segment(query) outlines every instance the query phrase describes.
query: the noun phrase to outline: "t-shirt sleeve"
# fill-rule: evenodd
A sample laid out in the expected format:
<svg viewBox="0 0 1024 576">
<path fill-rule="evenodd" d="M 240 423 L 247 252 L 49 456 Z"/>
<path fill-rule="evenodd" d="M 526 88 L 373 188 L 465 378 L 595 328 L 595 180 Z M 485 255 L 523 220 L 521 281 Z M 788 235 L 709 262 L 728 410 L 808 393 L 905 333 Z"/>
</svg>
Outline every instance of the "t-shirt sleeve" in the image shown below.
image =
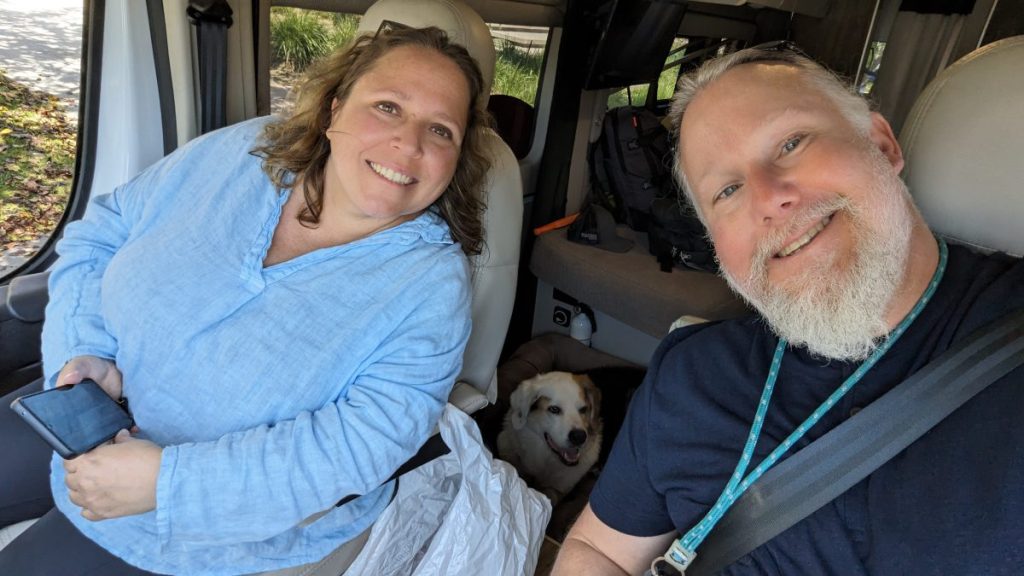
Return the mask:
<svg viewBox="0 0 1024 576">
<path fill-rule="evenodd" d="M 653 536 L 667 533 L 674 529 L 663 494 L 659 493 L 651 480 L 649 461 L 651 455 L 648 425 L 651 414 L 651 403 L 659 372 L 657 364 L 653 361 L 645 380 L 632 399 L 624 423 L 616 438 L 607 462 L 590 497 L 590 505 L 597 517 L 610 527 L 620 532 L 636 536 Z M 663 357 L 663 353 L 659 353 L 656 358 Z"/>
</svg>

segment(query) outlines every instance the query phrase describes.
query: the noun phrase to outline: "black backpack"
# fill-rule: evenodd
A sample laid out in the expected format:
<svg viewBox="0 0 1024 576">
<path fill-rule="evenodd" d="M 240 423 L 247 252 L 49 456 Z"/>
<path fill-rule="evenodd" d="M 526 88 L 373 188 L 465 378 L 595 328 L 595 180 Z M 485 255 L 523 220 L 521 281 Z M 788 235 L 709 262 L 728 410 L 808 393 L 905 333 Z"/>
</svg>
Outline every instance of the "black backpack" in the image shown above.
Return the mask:
<svg viewBox="0 0 1024 576">
<path fill-rule="evenodd" d="M 590 147 L 591 191 L 590 200 L 608 209 L 619 223 L 625 223 L 635 230 L 649 234 L 649 251 L 657 257 L 663 271 L 670 271 L 674 264 L 698 270 L 716 271 L 717 267 L 702 224 L 688 206 L 684 208 L 679 204 L 680 193 L 672 174 L 672 153 L 671 136 L 656 114 L 646 108 L 625 106 L 611 109 L 605 115 L 600 136 Z"/>
<path fill-rule="evenodd" d="M 662 271 L 670 272 L 673 266 L 681 266 L 690 269 L 717 273 L 718 268 L 713 249 L 707 238 L 704 226 L 688 204 L 678 198 L 657 198 L 652 203 L 651 220 L 648 235 L 650 252 L 656 256 Z"/>
<path fill-rule="evenodd" d="M 625 223 L 635 230 L 647 232 L 652 200 L 666 196 L 673 188 L 671 172 L 671 144 L 670 135 L 653 112 L 644 108 L 625 106 L 611 109 L 605 114 L 600 137 L 591 146 L 589 156 L 594 200 L 609 210 L 619 223 Z"/>
</svg>

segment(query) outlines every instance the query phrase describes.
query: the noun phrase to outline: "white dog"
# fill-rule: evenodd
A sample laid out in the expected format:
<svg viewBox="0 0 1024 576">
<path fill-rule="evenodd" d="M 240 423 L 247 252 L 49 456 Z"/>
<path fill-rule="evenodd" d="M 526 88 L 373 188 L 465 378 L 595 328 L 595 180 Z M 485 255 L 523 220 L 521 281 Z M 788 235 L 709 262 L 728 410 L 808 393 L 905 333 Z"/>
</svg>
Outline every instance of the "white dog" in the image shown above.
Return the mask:
<svg viewBox="0 0 1024 576">
<path fill-rule="evenodd" d="M 497 439 L 499 457 L 515 466 L 524 480 L 550 498 L 553 505 L 570 491 L 597 461 L 600 451 L 603 424 L 599 417 L 600 391 L 587 376 L 560 372 L 549 372 L 521 382 L 510 397 L 510 408 L 505 417 L 503 428 Z"/>
</svg>

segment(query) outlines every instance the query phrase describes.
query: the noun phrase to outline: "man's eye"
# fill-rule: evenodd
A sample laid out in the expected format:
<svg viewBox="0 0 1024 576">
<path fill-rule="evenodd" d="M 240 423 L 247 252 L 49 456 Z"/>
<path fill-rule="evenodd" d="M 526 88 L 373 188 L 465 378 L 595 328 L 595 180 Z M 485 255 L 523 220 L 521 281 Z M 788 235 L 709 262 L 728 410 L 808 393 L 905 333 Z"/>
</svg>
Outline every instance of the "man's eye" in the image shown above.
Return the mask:
<svg viewBox="0 0 1024 576">
<path fill-rule="evenodd" d="M 444 126 L 440 125 L 436 125 L 431 127 L 431 131 L 445 139 L 452 140 L 453 138 L 453 134 L 451 130 Z"/>
<path fill-rule="evenodd" d="M 787 154 L 790 153 L 799 147 L 804 137 L 803 135 L 799 135 L 789 139 L 785 141 L 782 147 L 783 154 Z"/>
<path fill-rule="evenodd" d="M 397 105 L 393 103 L 389 102 L 381 102 L 374 105 L 377 109 L 388 114 L 393 114 L 397 113 L 398 109 Z"/>
<path fill-rule="evenodd" d="M 734 193 L 741 187 L 737 184 L 732 184 L 722 189 L 719 193 L 714 200 L 716 201 L 730 197 Z"/>
<path fill-rule="evenodd" d="M 548 411 L 552 414 L 558 415 L 562 412 L 561 408 L 553 405 L 548 407 Z"/>
</svg>

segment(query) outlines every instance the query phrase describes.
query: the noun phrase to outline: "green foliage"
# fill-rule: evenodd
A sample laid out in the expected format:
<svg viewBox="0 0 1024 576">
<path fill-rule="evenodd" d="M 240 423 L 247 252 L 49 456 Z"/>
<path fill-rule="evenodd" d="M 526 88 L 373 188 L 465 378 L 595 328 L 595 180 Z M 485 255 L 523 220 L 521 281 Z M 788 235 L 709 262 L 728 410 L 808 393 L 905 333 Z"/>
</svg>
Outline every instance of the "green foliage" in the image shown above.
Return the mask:
<svg viewBox="0 0 1024 576">
<path fill-rule="evenodd" d="M 354 37 L 358 24 L 358 17 L 342 14 L 333 14 L 329 15 L 313 11 L 294 8 L 272 7 L 270 16 L 271 46 L 274 63 L 288 65 L 294 72 L 301 72 L 313 62 L 330 53 L 340 45 L 347 43 Z"/>
<path fill-rule="evenodd" d="M 511 95 L 533 105 L 535 100 L 543 58 L 543 52 L 529 48 L 522 48 L 508 40 L 498 40 L 496 48 L 495 76 L 491 93 Z"/>
<path fill-rule="evenodd" d="M 670 98 L 673 93 L 679 69 L 679 66 L 663 71 L 659 77 L 657 91 L 659 100 Z M 646 101 L 649 91 L 649 85 L 646 84 L 642 85 L 635 85 L 628 88 L 634 106 L 642 106 Z M 608 108 L 611 108 L 628 105 L 627 89 L 625 88 L 610 94 L 608 101 Z"/>
<path fill-rule="evenodd" d="M 359 21 L 359 17 L 351 14 L 344 14 L 334 13 L 331 18 L 333 26 L 331 34 L 334 49 L 335 48 L 349 44 L 355 37 L 358 29 Z"/>
<path fill-rule="evenodd" d="M 358 16 L 338 13 L 327 13 L 295 8 L 273 7 L 271 11 L 270 29 L 273 64 L 279 77 L 287 78 L 293 73 L 300 73 L 313 62 L 341 46 L 348 44 L 355 37 L 359 21 Z M 496 54 L 495 75 L 492 92 L 514 96 L 534 105 L 544 55 L 542 47 L 522 47 L 507 39 L 496 40 Z"/>
<path fill-rule="evenodd" d="M 0 69 L 0 251 L 11 253 L 20 243 L 30 241 L 53 231 L 64 212 L 72 181 L 76 144 L 76 129 L 67 120 L 63 106 L 55 96 L 36 91 L 11 80 Z"/>
<path fill-rule="evenodd" d="M 642 106 L 646 101 L 649 91 L 649 85 L 635 85 L 610 94 L 608 101 L 608 109 L 628 105 L 627 90 L 634 106 Z M 674 93 L 680 67 L 677 65 L 664 68 L 659 77 L 657 88 L 657 100 L 668 100 Z M 684 55 L 688 40 L 684 38 L 675 38 L 673 42 L 670 53 L 665 62 L 666 66 L 676 62 Z"/>
</svg>

